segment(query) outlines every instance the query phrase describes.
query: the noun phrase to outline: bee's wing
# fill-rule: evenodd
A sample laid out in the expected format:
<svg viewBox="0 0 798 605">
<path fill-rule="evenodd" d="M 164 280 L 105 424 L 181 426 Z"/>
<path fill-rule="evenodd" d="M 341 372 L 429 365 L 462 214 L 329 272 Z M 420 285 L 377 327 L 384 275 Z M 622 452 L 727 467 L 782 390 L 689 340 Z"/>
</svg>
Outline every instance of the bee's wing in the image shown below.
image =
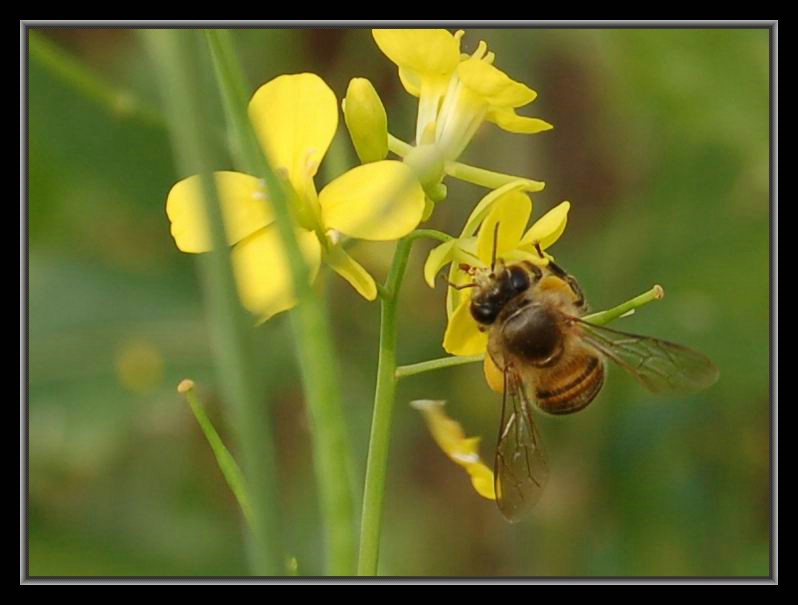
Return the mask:
<svg viewBox="0 0 798 605">
<path fill-rule="evenodd" d="M 541 496 L 548 479 L 548 467 L 541 439 L 531 415 L 531 404 L 527 396 L 522 379 L 514 370 L 511 365 L 504 372 L 504 392 L 501 419 L 494 467 L 495 487 L 498 507 L 506 519 L 511 522 L 517 522 L 524 513 L 535 505 Z"/>
<path fill-rule="evenodd" d="M 707 356 L 699 352 L 675 343 L 648 337 L 632 334 L 594 325 L 578 319 L 583 341 L 587 342 L 628 372 L 653 393 L 672 392 L 695 392 L 708 387 L 715 383 L 719 376 L 719 370 Z"/>
</svg>

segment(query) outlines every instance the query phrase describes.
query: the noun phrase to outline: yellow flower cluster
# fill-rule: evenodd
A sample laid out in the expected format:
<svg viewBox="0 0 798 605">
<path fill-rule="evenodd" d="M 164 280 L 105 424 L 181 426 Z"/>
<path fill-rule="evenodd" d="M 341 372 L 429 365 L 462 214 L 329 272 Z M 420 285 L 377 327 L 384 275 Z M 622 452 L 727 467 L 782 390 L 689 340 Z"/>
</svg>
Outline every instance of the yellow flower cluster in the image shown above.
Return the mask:
<svg viewBox="0 0 798 605">
<path fill-rule="evenodd" d="M 372 31 L 377 47 L 396 65 L 403 88 L 419 100 L 413 145 L 390 136 L 386 111 L 375 88 L 364 78 L 351 79 L 342 106 L 345 122 L 361 165 L 342 173 L 317 191 L 314 178 L 338 128 L 338 103 L 334 92 L 318 75 L 307 73 L 280 76 L 258 87 L 249 104 L 249 117 L 265 156 L 281 178 L 289 196 L 298 242 L 313 280 L 324 262 L 369 301 L 378 296 L 374 278 L 341 246 L 342 237 L 376 241 L 396 240 L 412 232 L 447 194 L 442 180 L 449 175 L 493 188 L 476 206 L 459 236 L 431 250 L 423 272 L 431 288 L 436 275 L 449 264 L 449 282 L 460 285 L 466 277 L 457 265 L 489 266 L 495 240 L 500 258 L 546 264 L 550 256 L 534 251 L 547 249 L 560 237 L 566 225 L 569 203 L 565 201 L 527 227 L 532 211 L 531 193 L 543 189 L 544 183 L 462 165 L 456 162 L 483 123 L 491 122 L 508 132 L 530 134 L 552 129 L 547 121 L 515 113 L 535 99 L 538 93 L 499 70 L 483 41 L 471 55 L 460 52 L 462 30 L 453 34 L 443 29 L 381 29 Z M 279 235 L 265 183 L 257 177 L 234 171 L 217 171 L 214 178 L 241 303 L 261 321 L 296 305 L 288 260 Z M 166 210 L 177 247 L 187 253 L 210 251 L 210 233 L 203 206 L 201 180 L 195 174 L 176 183 L 167 196 Z M 442 402 L 417 402 L 438 445 L 470 475 L 476 491 L 494 500 L 493 475 L 477 454 L 478 438 L 466 438 L 459 424 L 444 415 Z M 446 305 L 448 320 L 442 347 L 454 356 L 484 353 L 488 340 L 469 313 L 470 290 L 448 289 Z M 387 160 L 390 149 L 400 158 Z"/>
</svg>

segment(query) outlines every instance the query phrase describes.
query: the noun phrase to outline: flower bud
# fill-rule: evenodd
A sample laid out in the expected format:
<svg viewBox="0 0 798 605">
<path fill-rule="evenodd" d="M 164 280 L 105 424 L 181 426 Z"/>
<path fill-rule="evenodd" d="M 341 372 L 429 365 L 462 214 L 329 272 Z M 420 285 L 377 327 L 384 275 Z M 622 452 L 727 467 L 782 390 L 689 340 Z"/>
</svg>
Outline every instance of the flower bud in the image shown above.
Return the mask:
<svg viewBox="0 0 798 605">
<path fill-rule="evenodd" d="M 358 156 L 363 164 L 385 159 L 388 152 L 387 117 L 384 107 L 376 91 L 370 82 L 364 78 L 353 78 L 349 84 L 343 104 L 343 110 L 346 124 L 352 141 Z"/>
</svg>

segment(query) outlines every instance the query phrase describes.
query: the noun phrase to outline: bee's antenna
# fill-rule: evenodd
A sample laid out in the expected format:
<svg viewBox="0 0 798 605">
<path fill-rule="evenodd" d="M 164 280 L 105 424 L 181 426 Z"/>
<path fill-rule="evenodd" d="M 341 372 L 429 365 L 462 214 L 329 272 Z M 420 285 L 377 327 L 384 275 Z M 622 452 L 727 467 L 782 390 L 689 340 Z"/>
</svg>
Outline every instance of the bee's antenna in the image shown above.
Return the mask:
<svg viewBox="0 0 798 605">
<path fill-rule="evenodd" d="M 544 254 L 540 245 L 539 241 L 534 242 L 534 246 L 537 252 L 541 259 L 545 258 Z"/>
<path fill-rule="evenodd" d="M 472 282 L 464 284 L 456 284 L 446 279 L 445 276 L 441 276 L 444 282 L 450 287 L 454 289 L 459 290 L 478 287 L 477 283 Z"/>
<path fill-rule="evenodd" d="M 494 237 L 492 255 L 491 264 L 490 269 L 491 267 L 491 273 L 493 273 L 495 267 L 497 255 L 498 237 L 499 225 L 501 223 L 497 222 L 494 227 L 494 234 L 493 232 Z"/>
</svg>

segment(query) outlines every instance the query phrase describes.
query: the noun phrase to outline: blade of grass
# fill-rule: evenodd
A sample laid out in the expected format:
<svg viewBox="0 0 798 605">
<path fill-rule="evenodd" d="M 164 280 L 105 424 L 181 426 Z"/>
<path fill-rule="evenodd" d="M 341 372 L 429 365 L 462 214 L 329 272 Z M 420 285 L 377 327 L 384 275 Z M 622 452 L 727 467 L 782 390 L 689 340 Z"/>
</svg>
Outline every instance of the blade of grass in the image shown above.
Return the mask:
<svg viewBox="0 0 798 605">
<path fill-rule="evenodd" d="M 231 266 L 229 250 L 225 240 L 221 211 L 210 172 L 213 168 L 202 103 L 204 95 L 198 88 L 199 77 L 198 54 L 201 48 L 196 32 L 185 30 L 144 30 L 142 36 L 151 54 L 161 84 L 176 161 L 182 175 L 202 173 L 203 194 L 213 245 L 213 252 L 198 257 L 212 331 L 214 355 L 225 399 L 232 407 L 234 425 L 242 453 L 242 462 L 252 506 L 252 538 L 249 551 L 252 572 L 261 575 L 281 575 L 284 569 L 279 518 L 277 506 L 276 466 L 269 409 L 263 398 L 262 372 L 256 372 L 251 339 L 251 323 L 239 304 Z"/>
<path fill-rule="evenodd" d="M 356 526 L 353 465 L 350 443 L 347 434 L 338 381 L 338 372 L 329 323 L 323 305 L 309 284 L 307 269 L 296 239 L 287 196 L 282 183 L 263 155 L 249 120 L 247 109 L 250 91 L 238 60 L 229 30 L 208 30 L 206 34 L 227 113 L 232 123 L 238 146 L 246 160 L 246 167 L 265 180 L 281 237 L 289 259 L 298 306 L 292 313 L 292 326 L 305 394 L 312 419 L 313 459 L 320 496 L 325 536 L 327 573 L 334 575 L 354 575 L 356 562 Z"/>
</svg>

